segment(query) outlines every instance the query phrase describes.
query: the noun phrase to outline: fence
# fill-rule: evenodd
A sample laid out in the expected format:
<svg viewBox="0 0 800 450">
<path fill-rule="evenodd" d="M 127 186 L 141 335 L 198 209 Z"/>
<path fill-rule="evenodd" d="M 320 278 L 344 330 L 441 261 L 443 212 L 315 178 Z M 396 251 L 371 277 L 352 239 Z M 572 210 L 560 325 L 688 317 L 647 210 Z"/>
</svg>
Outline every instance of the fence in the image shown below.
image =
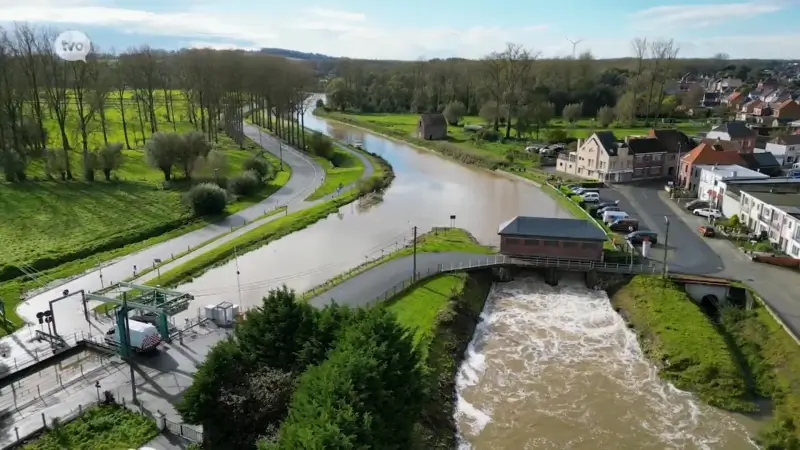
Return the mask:
<svg viewBox="0 0 800 450">
<path fill-rule="evenodd" d="M 102 337 L 81 331 L 66 336 L 62 336 L 62 341 L 67 345 L 64 347 L 57 347 L 50 345 L 46 345 L 46 341 L 40 339 L 41 347 L 36 347 L 32 349 L 27 349 L 28 357 L 20 357 L 4 358 L 0 363 L 0 380 L 15 372 L 28 368 L 42 361 L 59 354 L 82 341 L 90 341 L 98 343 L 102 343 Z M 35 341 L 35 327 L 31 326 L 27 328 L 31 331 L 31 339 Z"/>
<path fill-rule="evenodd" d="M 188 425 L 171 421 L 168 419 L 164 419 L 165 423 L 165 429 L 176 436 L 184 437 L 183 438 L 192 442 L 201 443 L 203 442 L 203 434 L 201 430 Z"/>
</svg>

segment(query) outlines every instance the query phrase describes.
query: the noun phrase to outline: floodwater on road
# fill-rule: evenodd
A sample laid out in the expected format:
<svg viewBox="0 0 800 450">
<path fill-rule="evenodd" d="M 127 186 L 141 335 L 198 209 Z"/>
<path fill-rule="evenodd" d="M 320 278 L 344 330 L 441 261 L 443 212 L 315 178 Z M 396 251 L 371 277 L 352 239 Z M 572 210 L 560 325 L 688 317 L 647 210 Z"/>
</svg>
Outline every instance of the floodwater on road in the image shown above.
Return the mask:
<svg viewBox="0 0 800 450">
<path fill-rule="evenodd" d="M 553 199 L 532 184 L 485 170 L 464 166 L 425 151 L 354 128 L 334 124 L 308 114 L 305 118 L 305 125 L 345 142 L 362 142 L 367 150 L 379 154 L 392 164 L 396 177 L 391 187 L 385 192 L 382 202 L 369 208 L 360 208 L 358 204 L 344 205 L 339 212 L 311 226 L 251 252 L 238 256 L 239 288 L 237 290 L 237 261 L 232 261 L 210 271 L 177 289 L 195 294 L 198 299 L 189 314 L 196 314 L 196 307 L 227 301 L 241 304 L 243 308 L 259 303 L 265 292 L 282 284 L 301 292 L 321 283 L 333 276 L 402 245 L 412 237 L 412 227 L 417 226 L 419 233 L 428 232 L 433 226 L 451 226 L 450 216 L 455 215 L 454 225 L 468 229 L 484 244 L 499 245 L 497 233 L 499 224 L 518 215 L 569 217 Z"/>
<path fill-rule="evenodd" d="M 700 403 L 691 394 L 680 391 L 658 378 L 656 368 L 642 353 L 636 336 L 613 309 L 605 291 L 589 291 L 578 277 L 562 279 L 557 287 L 547 286 L 541 279 L 531 278 L 495 284 L 490 294 L 479 325 L 457 378 L 459 401 L 456 417 L 459 425 L 462 449 L 715 449 L 740 450 L 757 448 L 748 437 L 748 427 L 752 433 L 757 424 Z"/>
</svg>

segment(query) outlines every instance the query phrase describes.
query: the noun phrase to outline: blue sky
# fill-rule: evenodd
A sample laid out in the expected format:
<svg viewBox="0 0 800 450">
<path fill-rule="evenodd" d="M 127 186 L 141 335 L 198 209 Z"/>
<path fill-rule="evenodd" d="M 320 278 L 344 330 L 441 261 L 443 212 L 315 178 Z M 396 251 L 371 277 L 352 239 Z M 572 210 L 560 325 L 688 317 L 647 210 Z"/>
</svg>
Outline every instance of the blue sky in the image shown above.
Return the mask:
<svg viewBox="0 0 800 450">
<path fill-rule="evenodd" d="M 52 26 L 60 30 L 75 29 L 85 32 L 102 49 L 123 49 L 144 44 L 173 49 L 184 47 L 239 48 L 279 47 L 348 57 L 414 60 L 424 58 L 456 56 L 475 58 L 503 48 L 507 42 L 517 43 L 546 57 L 570 54 L 572 45 L 566 39 L 581 40 L 578 51 L 589 50 L 598 58 L 629 56 L 631 38 L 674 39 L 680 48 L 679 57 L 707 57 L 719 52 L 729 53 L 731 57 L 800 59 L 800 0 L 768 0 L 732 3 L 719 0 L 654 0 L 605 2 L 582 0 L 565 0 L 558 2 L 536 0 L 497 2 L 504 7 L 486 7 L 491 3 L 474 0 L 407 0 L 400 2 L 380 2 L 364 0 L 328 0 L 293 2 L 270 0 L 59 0 L 0 0 L 0 23 L 23 21 Z"/>
</svg>

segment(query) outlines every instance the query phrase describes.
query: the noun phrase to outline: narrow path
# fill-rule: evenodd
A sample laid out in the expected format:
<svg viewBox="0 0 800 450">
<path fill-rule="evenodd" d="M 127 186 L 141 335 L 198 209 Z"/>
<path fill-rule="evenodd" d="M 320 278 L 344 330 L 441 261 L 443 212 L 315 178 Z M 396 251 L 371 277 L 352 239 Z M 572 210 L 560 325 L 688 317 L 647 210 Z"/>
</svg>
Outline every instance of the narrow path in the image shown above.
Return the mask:
<svg viewBox="0 0 800 450">
<path fill-rule="evenodd" d="M 283 145 L 282 160 L 292 168 L 292 176 L 286 184 L 267 199 L 224 220 L 118 259 L 87 272 L 79 277 L 35 295 L 19 305 L 17 311 L 20 317 L 30 324 L 37 324 L 36 313 L 49 309 L 49 302 L 61 296 L 64 289 L 74 293 L 80 290 L 97 291 L 103 287 L 131 277 L 135 267 L 139 270 L 151 267 L 156 259 L 164 261 L 191 248 L 218 236 L 228 234 L 202 247 L 196 249 L 176 260 L 161 266 L 161 271 L 167 271 L 231 240 L 259 226 L 281 217 L 279 214 L 253 221 L 267 212 L 281 206 L 287 206 L 289 212 L 296 212 L 313 206 L 326 199 L 320 199 L 314 202 L 305 202 L 304 198 L 322 184 L 324 171 L 317 163 L 296 149 Z M 69 301 L 69 308 L 61 304 L 57 311 L 56 318 L 59 334 L 66 335 L 81 331 L 88 331 L 96 326 L 85 321 L 79 301 Z M 11 347 L 10 357 L 27 358 L 32 351 L 43 344 L 30 342 L 32 325 L 28 325 L 0 341 Z M 273 155 L 281 157 L 280 144 L 277 139 L 249 124 L 244 124 L 244 133 Z M 374 168 L 368 158 L 356 151 L 344 148 L 366 163 L 362 179 L 374 174 Z M 157 278 L 157 272 L 153 271 L 135 280 L 138 283 L 144 283 Z M 231 228 L 248 223 L 232 232 Z"/>
</svg>

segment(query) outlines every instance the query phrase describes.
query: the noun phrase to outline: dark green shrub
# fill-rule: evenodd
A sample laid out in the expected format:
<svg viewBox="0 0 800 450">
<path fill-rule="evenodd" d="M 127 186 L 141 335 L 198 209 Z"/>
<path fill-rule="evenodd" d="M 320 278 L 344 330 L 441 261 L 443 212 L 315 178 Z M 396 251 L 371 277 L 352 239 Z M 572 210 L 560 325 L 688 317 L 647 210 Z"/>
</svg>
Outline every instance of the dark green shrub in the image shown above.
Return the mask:
<svg viewBox="0 0 800 450">
<path fill-rule="evenodd" d="M 227 192 L 214 183 L 202 183 L 191 188 L 187 195 L 187 200 L 195 215 L 199 216 L 219 214 L 223 212 L 227 204 Z"/>
<path fill-rule="evenodd" d="M 484 140 L 488 142 L 497 142 L 500 138 L 500 134 L 496 131 L 492 129 L 482 129 L 475 134 L 480 139 Z"/>
<path fill-rule="evenodd" d="M 230 191 L 237 196 L 249 196 L 255 194 L 263 184 L 260 174 L 254 170 L 248 170 L 230 180 L 228 186 Z"/>
<path fill-rule="evenodd" d="M 257 174 L 260 179 L 268 179 L 271 171 L 272 173 L 272 168 L 270 164 L 266 159 L 261 156 L 253 156 L 247 160 L 242 164 L 242 168 L 243 172 L 253 171 Z"/>
</svg>

